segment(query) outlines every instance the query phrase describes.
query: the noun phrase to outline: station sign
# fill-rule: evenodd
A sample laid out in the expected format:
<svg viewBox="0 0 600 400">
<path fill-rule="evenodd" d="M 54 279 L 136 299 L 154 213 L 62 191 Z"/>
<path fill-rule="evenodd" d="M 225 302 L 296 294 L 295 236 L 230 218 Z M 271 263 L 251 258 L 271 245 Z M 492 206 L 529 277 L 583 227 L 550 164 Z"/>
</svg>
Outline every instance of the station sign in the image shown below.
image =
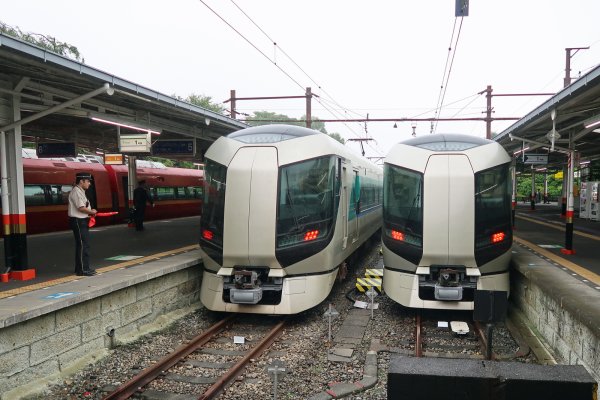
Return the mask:
<svg viewBox="0 0 600 400">
<path fill-rule="evenodd" d="M 548 154 L 524 154 L 523 159 L 523 163 L 526 164 L 547 164 L 548 162 Z"/>
<path fill-rule="evenodd" d="M 152 144 L 152 154 L 162 156 L 173 155 L 175 156 L 180 155 L 186 155 L 191 156 L 195 155 L 196 148 L 194 139 L 175 139 L 173 140 L 159 140 Z"/>
<path fill-rule="evenodd" d="M 37 143 L 36 148 L 36 153 L 39 158 L 51 158 L 72 157 L 76 157 L 75 144 L 74 142 L 51 142 L 47 143 Z"/>
<path fill-rule="evenodd" d="M 119 151 L 122 153 L 150 153 L 151 149 L 151 133 L 144 133 L 142 134 L 121 134 L 119 137 Z"/>
<path fill-rule="evenodd" d="M 117 153 L 115 154 L 105 154 L 104 157 L 104 164 L 107 165 L 123 165 L 124 163 L 124 159 L 123 154 Z"/>
</svg>

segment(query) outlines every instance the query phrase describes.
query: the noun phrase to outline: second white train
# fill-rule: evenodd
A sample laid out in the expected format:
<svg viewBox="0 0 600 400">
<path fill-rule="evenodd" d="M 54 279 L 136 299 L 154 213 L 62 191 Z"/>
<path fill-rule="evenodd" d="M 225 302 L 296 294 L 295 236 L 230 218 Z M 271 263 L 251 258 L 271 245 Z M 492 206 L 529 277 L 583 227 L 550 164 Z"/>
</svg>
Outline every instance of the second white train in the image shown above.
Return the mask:
<svg viewBox="0 0 600 400">
<path fill-rule="evenodd" d="M 200 243 L 204 266 L 200 300 L 210 310 L 232 312 L 271 314 L 294 314 L 318 305 L 328 296 L 342 263 L 381 227 L 382 169 L 355 155 L 329 136 L 313 130 L 287 125 L 267 125 L 242 130 L 218 139 L 206 152 L 205 184 Z"/>
<path fill-rule="evenodd" d="M 463 135 L 428 135 L 399 143 L 392 148 L 385 160 L 384 173 L 383 231 L 382 235 L 384 264 L 384 290 L 390 298 L 407 307 L 418 308 L 469 310 L 474 309 L 474 290 L 509 291 L 509 267 L 512 241 L 511 202 L 512 185 L 509 170 L 511 159 L 504 149 L 494 141 Z"/>
</svg>

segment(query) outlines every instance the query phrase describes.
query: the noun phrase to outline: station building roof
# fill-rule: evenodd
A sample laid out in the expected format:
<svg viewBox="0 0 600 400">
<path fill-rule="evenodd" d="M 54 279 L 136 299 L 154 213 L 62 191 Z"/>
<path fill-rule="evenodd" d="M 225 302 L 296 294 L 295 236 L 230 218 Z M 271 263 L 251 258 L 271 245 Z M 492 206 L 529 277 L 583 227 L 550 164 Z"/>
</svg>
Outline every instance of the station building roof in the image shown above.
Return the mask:
<svg viewBox="0 0 600 400">
<path fill-rule="evenodd" d="M 581 161 L 600 159 L 600 65 L 599 65 L 551 97 L 508 128 L 497 135 L 493 139 L 501 144 L 511 155 L 525 147 L 527 153 L 548 154 L 548 167 L 560 168 L 566 163 L 565 150 L 571 148 L 575 150 Z M 555 143 L 555 151 L 550 153 L 551 143 L 549 137 L 554 126 L 560 137 Z M 522 157 L 517 157 L 519 163 Z"/>
<path fill-rule="evenodd" d="M 87 65 L 6 35 L 0 34 L 0 107 L 4 107 L 4 114 L 13 112 L 5 99 L 15 96 L 20 99 L 21 119 L 97 90 L 108 83 L 112 96 L 105 92 L 22 125 L 22 137 L 42 140 L 75 141 L 77 145 L 91 149 L 102 149 L 108 152 L 118 152 L 117 127 L 96 121 L 93 117 L 160 131 L 160 139 L 184 139 L 195 138 L 197 147 L 201 153 L 217 138 L 249 126 L 244 123 L 164 94 Z M 13 121 L 3 119 L 0 111 L 0 127 L 5 127 Z"/>
</svg>

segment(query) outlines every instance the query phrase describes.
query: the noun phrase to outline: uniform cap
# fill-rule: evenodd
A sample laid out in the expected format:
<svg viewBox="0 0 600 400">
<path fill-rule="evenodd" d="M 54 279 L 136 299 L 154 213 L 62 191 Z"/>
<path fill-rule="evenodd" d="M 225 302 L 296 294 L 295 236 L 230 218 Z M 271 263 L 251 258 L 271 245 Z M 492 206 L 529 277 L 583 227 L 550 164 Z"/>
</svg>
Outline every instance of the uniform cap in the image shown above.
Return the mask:
<svg viewBox="0 0 600 400">
<path fill-rule="evenodd" d="M 91 180 L 91 174 L 86 172 L 81 172 L 76 174 L 76 180 L 80 180 L 84 179 Z"/>
</svg>

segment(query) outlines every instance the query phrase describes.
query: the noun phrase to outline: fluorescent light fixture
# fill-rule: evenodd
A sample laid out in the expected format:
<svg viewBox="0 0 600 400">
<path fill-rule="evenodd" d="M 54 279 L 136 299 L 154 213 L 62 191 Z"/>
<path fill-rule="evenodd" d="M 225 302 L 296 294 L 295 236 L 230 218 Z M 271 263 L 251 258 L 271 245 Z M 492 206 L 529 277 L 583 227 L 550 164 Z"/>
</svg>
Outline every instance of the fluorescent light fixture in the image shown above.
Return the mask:
<svg viewBox="0 0 600 400">
<path fill-rule="evenodd" d="M 514 152 L 513 155 L 515 156 L 522 153 L 522 152 L 526 151 L 530 149 L 530 147 L 527 147 L 525 148 Z"/>
<path fill-rule="evenodd" d="M 581 160 L 580 165 L 585 165 L 590 164 L 591 161 L 589 160 L 585 160 L 587 161 L 582 161 Z"/>
<path fill-rule="evenodd" d="M 595 126 L 600 125 L 600 115 L 596 115 L 598 116 L 595 116 L 585 120 L 583 123 L 586 129 L 588 129 Z"/>
<path fill-rule="evenodd" d="M 157 135 L 161 134 L 160 130 L 153 129 L 140 126 L 133 125 L 130 123 L 124 123 L 111 120 L 94 116 L 89 117 L 95 121 L 96 121 L 112 125 L 130 129 L 139 131 L 146 132 Z"/>
</svg>

